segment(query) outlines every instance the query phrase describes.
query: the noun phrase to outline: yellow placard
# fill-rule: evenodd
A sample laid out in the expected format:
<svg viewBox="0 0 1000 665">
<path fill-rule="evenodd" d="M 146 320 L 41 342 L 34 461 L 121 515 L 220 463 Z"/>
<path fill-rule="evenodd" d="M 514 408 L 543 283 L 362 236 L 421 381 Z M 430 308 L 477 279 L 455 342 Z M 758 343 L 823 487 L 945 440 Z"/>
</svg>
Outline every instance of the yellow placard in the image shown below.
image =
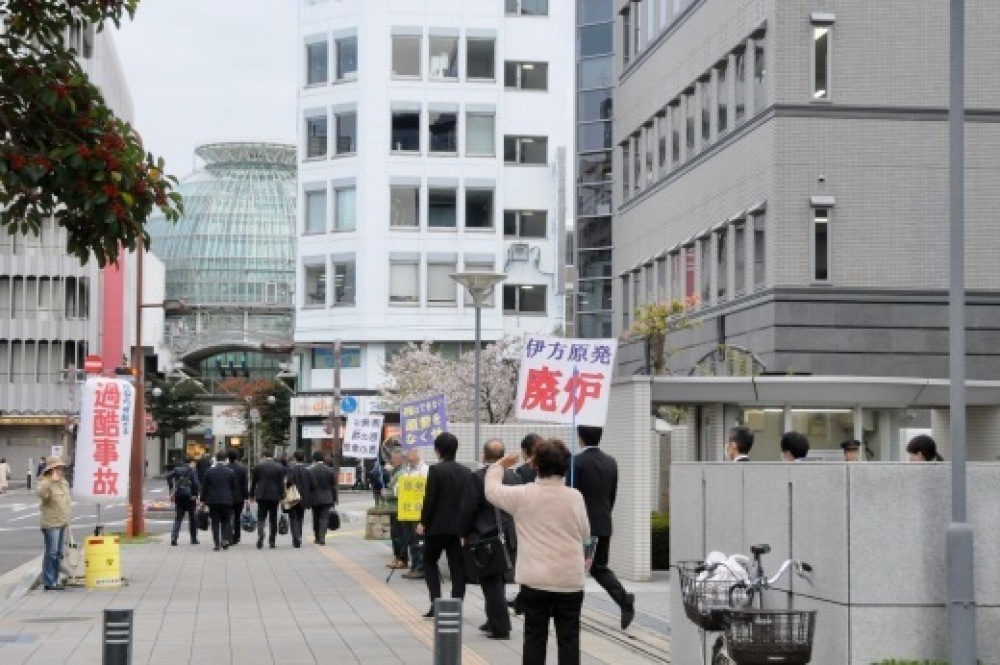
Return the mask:
<svg viewBox="0 0 1000 665">
<path fill-rule="evenodd" d="M 426 489 L 426 476 L 405 476 L 400 478 L 397 485 L 398 507 L 398 521 L 420 521 L 422 506 Z"/>
</svg>

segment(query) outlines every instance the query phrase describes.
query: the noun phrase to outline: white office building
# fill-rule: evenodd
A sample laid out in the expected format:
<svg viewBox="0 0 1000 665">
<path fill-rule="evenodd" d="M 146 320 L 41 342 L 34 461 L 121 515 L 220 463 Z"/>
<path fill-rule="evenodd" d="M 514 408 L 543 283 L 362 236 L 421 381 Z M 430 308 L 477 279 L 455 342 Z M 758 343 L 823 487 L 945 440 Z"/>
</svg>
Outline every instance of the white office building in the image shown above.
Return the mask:
<svg viewBox="0 0 1000 665">
<path fill-rule="evenodd" d="M 409 341 L 433 340 L 447 356 L 471 348 L 474 337 L 474 307 L 450 275 L 461 270 L 499 271 L 509 275 L 482 313 L 482 340 L 495 340 L 507 334 L 548 333 L 565 328 L 563 264 L 567 221 L 572 215 L 574 132 L 574 2 L 535 0 L 300 0 L 299 199 L 294 339 L 300 348 L 343 340 L 342 388 L 356 394 L 374 393 L 382 383 L 384 360 Z M 333 383 L 333 354 L 326 348 L 307 348 L 299 357 L 299 392 L 328 393 Z"/>
</svg>

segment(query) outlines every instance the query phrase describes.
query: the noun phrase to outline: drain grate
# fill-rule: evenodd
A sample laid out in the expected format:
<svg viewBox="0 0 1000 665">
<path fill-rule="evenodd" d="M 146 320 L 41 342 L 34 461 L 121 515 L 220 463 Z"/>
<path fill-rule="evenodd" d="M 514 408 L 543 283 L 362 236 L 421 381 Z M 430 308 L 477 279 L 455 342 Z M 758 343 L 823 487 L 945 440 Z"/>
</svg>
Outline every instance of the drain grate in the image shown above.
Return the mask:
<svg viewBox="0 0 1000 665">
<path fill-rule="evenodd" d="M 38 624 L 62 623 L 69 622 L 79 622 L 92 621 L 96 620 L 96 617 L 78 616 L 53 616 L 51 617 L 45 617 L 26 619 L 21 620 L 21 623 Z"/>
<path fill-rule="evenodd" d="M 36 636 L 28 634 L 22 634 L 8 635 L 0 634 L 0 644 L 26 644 L 34 642 L 36 638 Z"/>
</svg>

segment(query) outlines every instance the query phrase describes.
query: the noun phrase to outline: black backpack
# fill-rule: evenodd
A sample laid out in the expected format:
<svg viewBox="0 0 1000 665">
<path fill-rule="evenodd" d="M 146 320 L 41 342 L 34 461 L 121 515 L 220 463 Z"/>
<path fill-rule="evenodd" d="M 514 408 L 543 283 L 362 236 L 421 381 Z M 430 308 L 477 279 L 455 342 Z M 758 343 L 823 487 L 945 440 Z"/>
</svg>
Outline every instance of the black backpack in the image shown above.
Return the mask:
<svg viewBox="0 0 1000 665">
<path fill-rule="evenodd" d="M 191 470 L 186 468 L 186 472 L 182 475 L 177 477 L 174 482 L 174 495 L 175 499 L 190 499 L 192 496 L 192 489 Z"/>
</svg>

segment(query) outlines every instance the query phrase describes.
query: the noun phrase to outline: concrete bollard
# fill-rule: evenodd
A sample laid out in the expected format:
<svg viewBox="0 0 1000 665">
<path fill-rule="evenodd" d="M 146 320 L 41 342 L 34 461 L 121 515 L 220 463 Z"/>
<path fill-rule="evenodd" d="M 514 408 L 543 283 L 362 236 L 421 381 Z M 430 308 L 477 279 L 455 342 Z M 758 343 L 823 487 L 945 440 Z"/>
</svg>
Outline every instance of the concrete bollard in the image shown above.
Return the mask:
<svg viewBox="0 0 1000 665">
<path fill-rule="evenodd" d="M 462 599 L 448 599 L 438 598 L 434 604 L 435 615 L 434 638 L 434 665 L 461 665 L 462 638 Z"/>
<path fill-rule="evenodd" d="M 132 644 L 133 610 L 121 610 L 105 609 L 104 613 L 103 630 L 103 665 L 132 665 Z"/>
</svg>

